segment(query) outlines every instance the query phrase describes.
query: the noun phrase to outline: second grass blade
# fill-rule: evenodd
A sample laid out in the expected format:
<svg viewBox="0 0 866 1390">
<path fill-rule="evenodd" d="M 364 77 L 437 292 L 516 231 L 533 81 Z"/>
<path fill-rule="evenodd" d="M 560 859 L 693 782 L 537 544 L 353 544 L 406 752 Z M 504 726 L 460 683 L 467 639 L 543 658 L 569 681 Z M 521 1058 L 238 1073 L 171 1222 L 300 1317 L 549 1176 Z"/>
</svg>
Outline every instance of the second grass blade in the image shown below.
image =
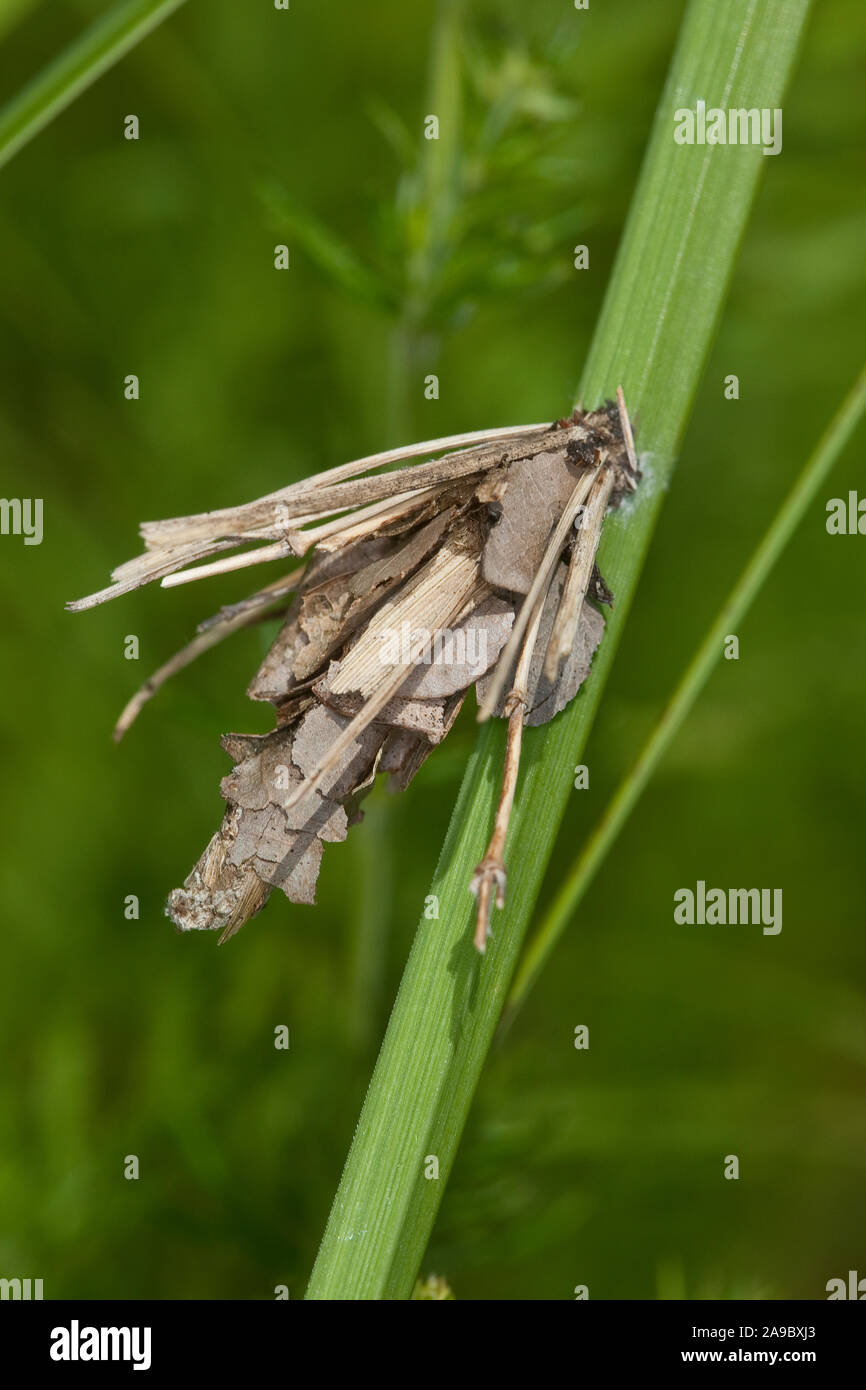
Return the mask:
<svg viewBox="0 0 866 1390">
<path fill-rule="evenodd" d="M 74 43 L 30 83 L 0 113 L 0 168 L 4 165 L 97 79 L 183 4 L 186 0 L 124 0 L 96 22 Z"/>
<path fill-rule="evenodd" d="M 839 455 L 862 418 L 866 405 L 866 372 L 864 368 L 817 445 L 802 472 L 699 647 L 635 763 L 619 787 L 522 958 L 510 995 L 502 1026 L 510 1022 L 525 999 L 630 814 L 721 657 L 725 634 L 738 627 Z"/>
<path fill-rule="evenodd" d="M 482 731 L 462 786 L 432 889 L 438 901 L 438 918 L 421 920 L 306 1297 L 324 1299 L 405 1299 L 410 1295 L 571 787 L 573 766 L 579 758 L 609 670 L 724 296 L 760 171 L 770 165 L 758 146 L 679 145 L 673 140 L 674 111 L 703 102 L 725 108 L 778 108 L 807 15 L 809 0 L 691 0 L 656 118 L 652 137 L 580 392 L 588 408 L 621 385 L 639 424 L 639 448 L 652 454 L 636 503 L 608 519 L 600 559 L 618 600 L 588 682 L 570 708 L 546 729 L 528 731 L 524 768 L 508 848 L 508 907 L 494 919 L 495 936 L 482 962 L 471 947 L 472 903 L 467 887 L 489 831 L 501 767 L 504 730 L 489 726 Z"/>
</svg>

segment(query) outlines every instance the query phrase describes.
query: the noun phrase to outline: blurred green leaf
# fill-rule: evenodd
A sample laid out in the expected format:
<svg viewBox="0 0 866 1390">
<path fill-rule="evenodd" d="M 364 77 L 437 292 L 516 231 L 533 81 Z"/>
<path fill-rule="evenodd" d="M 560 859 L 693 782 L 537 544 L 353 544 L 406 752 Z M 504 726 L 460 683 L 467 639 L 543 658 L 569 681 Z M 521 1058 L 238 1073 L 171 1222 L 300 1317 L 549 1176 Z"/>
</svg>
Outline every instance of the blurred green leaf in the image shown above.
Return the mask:
<svg viewBox="0 0 866 1390">
<path fill-rule="evenodd" d="M 183 4 L 185 0 L 124 0 L 91 26 L 65 53 L 55 60 L 0 112 L 0 168 L 5 164 L 83 92 Z"/>
<path fill-rule="evenodd" d="M 34 8 L 38 0 L 0 0 L 0 38 L 12 29 L 30 10 Z"/>
<path fill-rule="evenodd" d="M 290 252 L 294 244 L 300 246 L 330 282 L 339 290 L 378 309 L 391 311 L 396 307 L 393 294 L 388 285 L 360 261 L 351 248 L 314 217 L 298 208 L 283 188 L 271 182 L 261 187 L 260 194 L 271 215 L 273 224 L 280 234 L 289 237 Z"/>
</svg>

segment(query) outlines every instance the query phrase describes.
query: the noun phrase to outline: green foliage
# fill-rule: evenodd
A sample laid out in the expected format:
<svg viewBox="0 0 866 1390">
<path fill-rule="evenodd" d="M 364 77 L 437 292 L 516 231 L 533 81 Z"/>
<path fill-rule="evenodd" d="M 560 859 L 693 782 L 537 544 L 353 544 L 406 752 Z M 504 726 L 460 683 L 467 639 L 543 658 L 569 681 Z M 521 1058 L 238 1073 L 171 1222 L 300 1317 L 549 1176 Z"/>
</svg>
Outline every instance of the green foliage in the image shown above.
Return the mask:
<svg viewBox="0 0 866 1390">
<path fill-rule="evenodd" d="M 183 4 L 185 0 L 124 0 L 107 13 L 51 64 L 0 113 L 0 168 L 106 71 L 119 61 L 155 28 Z"/>
<path fill-rule="evenodd" d="M 815 497 L 862 418 L 866 403 L 866 373 L 864 369 L 814 450 L 749 563 L 712 624 L 661 715 L 651 735 L 610 802 L 596 830 L 572 868 L 553 905 L 525 952 L 509 996 L 507 1023 L 511 1021 L 569 923 L 586 890 L 698 698 L 712 670 L 723 655 L 727 634 L 738 628 Z"/>
<path fill-rule="evenodd" d="M 484 299 L 529 292 L 546 293 L 565 283 L 571 273 L 567 241 L 582 219 L 580 183 L 575 178 L 574 131 L 580 108 L 574 37 L 533 46 L 514 19 L 503 18 L 493 38 L 479 15 L 468 14 L 462 2 L 443 4 L 434 28 L 425 112 L 418 105 L 407 117 L 376 95 L 365 104 L 368 116 L 391 152 L 395 192 L 378 203 L 371 221 L 369 258 L 364 259 L 308 208 L 301 208 L 285 189 L 270 184 L 261 190 L 277 227 L 283 227 L 336 289 L 403 319 L 414 334 L 439 334 L 464 324 Z M 426 113 L 436 115 L 436 133 L 426 133 Z"/>
<path fill-rule="evenodd" d="M 541 881 L 611 661 L 717 320 L 763 160 L 760 148 L 728 148 L 677 145 L 672 138 L 673 112 L 698 92 L 710 105 L 754 106 L 780 107 L 808 7 L 806 0 L 773 0 L 758 16 L 749 0 L 729 4 L 722 13 L 710 0 L 692 0 L 677 47 L 603 312 L 582 380 L 581 398 L 590 408 L 623 385 L 629 406 L 641 421 L 640 446 L 651 457 L 643 487 L 607 524 L 599 559 L 618 601 L 588 681 L 570 707 L 546 728 L 526 731 L 521 790 L 509 832 L 509 899 L 483 963 L 475 954 L 468 929 L 473 907 L 466 890 L 489 834 L 503 749 L 503 728 L 485 727 L 470 761 L 431 891 L 439 902 L 438 918 L 420 924 L 307 1294 L 316 1298 L 406 1298 L 414 1283 Z M 431 1182 L 425 1168 L 431 1154 L 438 1159 L 437 1180 Z"/>
<path fill-rule="evenodd" d="M 236 582 L 147 595 L 75 620 L 62 607 L 135 550 L 138 519 L 240 501 L 387 443 L 393 353 L 394 314 L 326 282 L 257 194 L 274 185 L 377 273 L 401 166 L 366 113 L 384 104 L 417 140 L 427 103 L 433 4 L 293 5 L 291 11 L 214 0 L 187 6 L 93 85 L 2 171 L 0 353 L 3 492 L 45 497 L 46 537 L 40 548 L 0 538 L 5 671 L 0 720 L 7 813 L 0 875 L 5 959 L 0 978 L 0 1274 L 44 1275 L 46 1297 L 271 1298 L 277 1282 L 303 1293 L 475 730 L 470 713 L 399 801 L 376 793 L 364 824 L 326 856 L 316 909 L 275 902 L 228 947 L 172 936 L 161 907 L 219 820 L 220 732 L 266 726 L 242 692 L 260 657 L 262 634 L 242 634 L 163 692 L 119 751 L 109 741 L 113 721 L 134 686 L 239 589 Z M 866 752 L 861 556 L 855 539 L 827 538 L 817 503 L 743 629 L 743 659 L 716 672 L 506 1041 L 490 1052 L 423 1268 L 444 1271 L 460 1299 L 567 1298 L 580 1280 L 598 1297 L 654 1297 L 662 1265 L 677 1271 L 676 1298 L 714 1288 L 810 1299 L 861 1258 L 864 1078 L 862 768 Z M 728 304 L 590 745 L 591 791 L 571 795 L 542 894 L 545 906 L 652 724 L 659 706 L 764 528 L 862 354 L 864 38 L 858 4 L 828 0 L 816 9 L 785 111 L 785 152 L 768 166 Z M 543 207 L 578 210 L 557 249 L 570 274 L 551 288 L 552 254 L 525 266 L 531 294 L 463 283 L 473 314 L 437 325 L 441 400 L 422 399 L 423 344 L 401 387 L 413 436 L 558 415 L 569 404 L 598 314 L 683 5 L 629 0 L 580 12 L 549 6 L 472 1 L 462 18 L 496 65 L 521 46 L 577 108 L 576 120 L 536 127 L 574 178 L 537 189 Z M 670 894 L 711 869 L 723 881 L 785 884 L 786 928 L 771 945 L 742 935 L 683 937 L 670 926 Z M 107 6 L 41 3 L 3 31 L 1 97 L 8 102 Z M 723 1185 L 717 1173 L 735 1135 L 749 1180 Z M 128 369 L 141 373 L 142 400 L 124 403 L 119 383 Z M 143 114 L 141 142 L 118 138 L 124 112 Z M 274 278 L 276 240 L 292 242 L 292 271 Z M 570 272 L 574 242 L 591 245 L 591 273 Z M 578 1055 L 570 1038 L 577 1023 L 590 1024 L 592 1048 Z M 849 453 L 833 490 L 860 485 Z M 123 637 L 140 635 L 142 661 L 123 661 Z M 123 1181 L 123 1156 L 140 1154 L 141 1180 Z M 738 371 L 742 399 L 724 401 L 721 381 Z M 274 1051 L 273 1027 L 290 1026 L 290 1051 Z M 140 895 L 141 920 L 124 920 L 123 898 Z"/>
<path fill-rule="evenodd" d="M 431 1274 L 424 1279 L 418 1279 L 412 1294 L 412 1301 L 454 1301 L 455 1297 L 446 1280 L 439 1276 Z"/>
</svg>

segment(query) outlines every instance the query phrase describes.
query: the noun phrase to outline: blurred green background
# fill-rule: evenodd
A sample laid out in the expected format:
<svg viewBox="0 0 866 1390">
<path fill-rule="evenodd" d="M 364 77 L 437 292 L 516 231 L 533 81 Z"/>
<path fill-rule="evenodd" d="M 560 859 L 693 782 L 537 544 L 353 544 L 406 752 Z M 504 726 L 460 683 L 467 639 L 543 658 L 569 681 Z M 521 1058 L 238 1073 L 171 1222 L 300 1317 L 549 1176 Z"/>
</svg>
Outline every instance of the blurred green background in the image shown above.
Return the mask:
<svg viewBox="0 0 866 1390">
<path fill-rule="evenodd" d="M 377 789 L 363 825 L 325 855 L 317 909 L 294 908 L 279 897 L 223 951 L 210 935 L 175 937 L 162 913 L 166 893 L 184 877 L 220 818 L 221 732 L 265 730 L 269 712 L 243 695 L 274 628 L 240 634 L 168 686 L 118 749 L 109 733 L 130 692 L 219 605 L 256 587 L 242 576 L 165 593 L 155 588 L 79 617 L 62 603 L 105 584 L 110 567 L 137 552 L 137 522 L 250 499 L 310 472 L 410 438 L 553 417 L 571 406 L 683 7 L 677 0 L 621 0 L 580 13 L 557 3 L 293 3 L 291 9 L 192 0 L 0 173 L 0 451 L 3 495 L 45 498 L 44 544 L 0 537 L 4 646 L 0 1170 L 0 1276 L 43 1277 L 46 1297 L 270 1298 L 277 1283 L 302 1296 L 475 730 L 469 716 L 399 801 Z M 862 770 L 866 753 L 862 538 L 827 536 L 817 504 L 740 632 L 740 662 L 723 662 L 516 1025 L 491 1056 L 425 1263 L 463 1298 L 568 1298 L 581 1282 L 594 1298 L 823 1297 L 827 1279 L 865 1266 L 866 1054 Z M 548 901 L 703 631 L 860 364 L 862 354 L 866 36 L 857 0 L 826 0 L 816 9 L 785 109 L 783 155 L 766 161 L 764 181 L 673 485 L 588 750 L 591 789 L 574 795 L 546 882 Z M 0 2 L 0 100 L 11 98 L 104 4 Z M 672 893 L 702 878 L 714 885 L 783 887 L 784 929 L 676 927 Z M 862 485 L 862 439 L 838 465 L 827 498 Z M 450 116 L 439 143 L 421 139 L 425 114 Z M 575 243 L 590 245 L 590 271 L 571 268 Z M 291 246 L 291 271 L 273 270 L 273 247 Z M 722 1179 L 727 1153 L 740 1155 L 740 1181 Z M 141 400 L 123 399 L 126 374 L 140 375 Z M 590 1051 L 574 1051 L 573 1029 L 590 1026 Z M 142 122 L 139 142 L 122 139 L 128 113 Z M 140 1180 L 123 1179 L 125 1155 L 139 1155 Z M 440 399 L 424 399 L 426 373 L 439 373 Z M 290 1051 L 274 1050 L 276 1025 L 291 1028 Z M 124 660 L 126 635 L 140 637 L 141 660 Z M 739 375 L 740 400 L 723 398 L 726 374 Z M 141 920 L 124 919 L 126 895 L 139 895 Z"/>
</svg>

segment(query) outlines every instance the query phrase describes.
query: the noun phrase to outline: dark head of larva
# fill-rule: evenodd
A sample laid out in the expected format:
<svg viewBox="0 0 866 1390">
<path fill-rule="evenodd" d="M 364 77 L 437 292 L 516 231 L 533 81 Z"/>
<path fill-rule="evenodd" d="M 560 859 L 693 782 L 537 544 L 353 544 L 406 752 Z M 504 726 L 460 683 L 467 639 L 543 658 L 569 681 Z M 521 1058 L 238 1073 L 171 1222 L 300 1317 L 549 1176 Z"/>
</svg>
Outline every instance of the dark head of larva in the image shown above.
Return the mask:
<svg viewBox="0 0 866 1390">
<path fill-rule="evenodd" d="M 600 408 L 566 423 L 564 427 L 569 430 L 570 436 L 566 448 L 568 456 L 576 462 L 584 466 L 592 465 L 598 453 L 606 451 L 610 454 L 623 450 L 625 445 L 617 403 L 607 400 Z"/>
<path fill-rule="evenodd" d="M 579 436 L 570 438 L 566 446 L 566 454 L 570 461 L 584 467 L 589 467 L 594 463 L 597 455 L 609 445 L 609 440 L 599 429 L 584 427 L 582 432 Z"/>
<path fill-rule="evenodd" d="M 601 459 L 614 473 L 616 479 L 609 505 L 617 508 L 624 495 L 633 492 L 641 476 L 633 455 L 629 457 L 630 435 L 627 441 L 623 431 L 623 422 L 617 402 L 608 400 L 598 409 L 583 416 L 572 429 L 565 452 L 571 462 L 581 467 L 591 467 Z"/>
</svg>

